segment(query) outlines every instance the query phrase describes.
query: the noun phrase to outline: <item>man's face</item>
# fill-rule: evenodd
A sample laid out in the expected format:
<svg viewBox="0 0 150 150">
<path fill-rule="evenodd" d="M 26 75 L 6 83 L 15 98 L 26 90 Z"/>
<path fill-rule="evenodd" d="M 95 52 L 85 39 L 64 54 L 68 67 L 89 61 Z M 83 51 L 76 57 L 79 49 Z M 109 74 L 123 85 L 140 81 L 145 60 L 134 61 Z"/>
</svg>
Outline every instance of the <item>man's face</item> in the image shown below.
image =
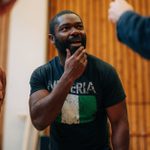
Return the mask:
<svg viewBox="0 0 150 150">
<path fill-rule="evenodd" d="M 83 24 L 81 20 L 77 15 L 73 14 L 66 14 L 59 17 L 58 18 L 58 23 L 55 27 L 55 45 L 61 55 L 66 56 L 66 49 L 68 48 L 71 52 L 72 55 L 80 46 L 82 46 L 86 47 L 86 35 L 84 29 Z"/>
</svg>

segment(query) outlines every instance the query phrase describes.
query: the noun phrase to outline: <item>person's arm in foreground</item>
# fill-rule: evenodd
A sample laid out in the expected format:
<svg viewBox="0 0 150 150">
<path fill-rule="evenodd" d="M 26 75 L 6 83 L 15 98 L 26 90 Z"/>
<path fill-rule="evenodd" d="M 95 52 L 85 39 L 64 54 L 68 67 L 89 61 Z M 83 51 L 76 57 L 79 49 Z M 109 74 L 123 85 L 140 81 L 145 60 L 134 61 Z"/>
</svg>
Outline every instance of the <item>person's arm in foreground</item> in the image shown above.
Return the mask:
<svg viewBox="0 0 150 150">
<path fill-rule="evenodd" d="M 6 76 L 4 71 L 0 69 L 0 109 L 1 111 L 1 107 L 4 99 L 6 86 Z"/>
<path fill-rule="evenodd" d="M 110 121 L 111 125 L 112 133 L 112 140 L 113 150 L 129 150 L 129 127 L 127 114 L 127 110 L 125 100 L 123 100 L 123 101 L 115 105 L 108 107 L 107 110 L 108 117 Z"/>
<path fill-rule="evenodd" d="M 60 112 L 67 95 L 75 79 L 76 80 L 84 71 L 87 63 L 87 59 L 84 48 L 82 47 L 81 47 L 71 56 L 69 49 L 68 51 L 67 49 L 67 55 L 64 68 L 64 72 L 62 76 L 57 84 L 54 88 L 50 94 L 47 90 L 40 90 L 36 92 L 35 92 L 30 96 L 30 100 L 29 101 L 31 118 L 34 125 L 38 130 L 42 130 L 52 123 L 58 115 Z"/>
<path fill-rule="evenodd" d="M 150 17 L 144 17 L 134 12 L 132 6 L 124 0 L 116 0 L 112 2 L 111 1 L 108 15 L 109 13 L 109 20 L 113 21 L 112 22 L 117 24 L 117 35 L 119 40 L 131 48 L 142 56 L 148 59 L 150 59 L 150 21 Z"/>
</svg>

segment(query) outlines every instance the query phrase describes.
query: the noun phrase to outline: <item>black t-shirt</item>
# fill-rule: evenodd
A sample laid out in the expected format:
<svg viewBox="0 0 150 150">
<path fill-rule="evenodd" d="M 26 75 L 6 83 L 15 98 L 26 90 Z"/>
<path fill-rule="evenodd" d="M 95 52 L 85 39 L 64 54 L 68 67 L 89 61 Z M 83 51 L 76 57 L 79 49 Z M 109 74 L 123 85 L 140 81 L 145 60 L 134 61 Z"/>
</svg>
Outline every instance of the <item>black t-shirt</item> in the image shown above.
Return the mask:
<svg viewBox="0 0 150 150">
<path fill-rule="evenodd" d="M 50 143 L 51 150 L 110 150 L 109 135 L 109 131 L 106 112 L 105 108 L 116 104 L 120 102 L 125 99 L 125 94 L 120 80 L 115 70 L 112 66 L 101 60 L 93 56 L 88 55 L 88 63 L 85 71 L 82 76 L 75 81 L 70 90 L 62 108 L 61 112 L 54 122 L 51 124 Z M 53 60 L 42 66 L 36 69 L 33 73 L 31 77 L 30 83 L 31 87 L 31 94 L 38 90 L 43 89 L 47 89 L 50 93 L 57 83 L 64 72 L 64 68 L 60 64 L 59 58 L 55 57 Z"/>
</svg>

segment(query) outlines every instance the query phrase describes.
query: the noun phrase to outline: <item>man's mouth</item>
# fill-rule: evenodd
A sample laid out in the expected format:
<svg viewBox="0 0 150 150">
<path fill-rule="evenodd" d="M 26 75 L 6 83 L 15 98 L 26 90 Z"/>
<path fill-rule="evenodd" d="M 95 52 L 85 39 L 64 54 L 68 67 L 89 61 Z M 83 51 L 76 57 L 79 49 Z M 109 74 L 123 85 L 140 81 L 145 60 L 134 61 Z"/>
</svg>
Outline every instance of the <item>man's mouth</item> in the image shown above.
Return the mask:
<svg viewBox="0 0 150 150">
<path fill-rule="evenodd" d="M 77 47 L 82 45 L 82 42 L 78 40 L 76 41 L 74 41 L 70 42 L 70 45 L 74 47 Z"/>
<path fill-rule="evenodd" d="M 82 41 L 80 37 L 75 37 L 71 39 L 70 40 L 70 45 L 74 47 L 81 46 L 82 45 Z"/>
</svg>

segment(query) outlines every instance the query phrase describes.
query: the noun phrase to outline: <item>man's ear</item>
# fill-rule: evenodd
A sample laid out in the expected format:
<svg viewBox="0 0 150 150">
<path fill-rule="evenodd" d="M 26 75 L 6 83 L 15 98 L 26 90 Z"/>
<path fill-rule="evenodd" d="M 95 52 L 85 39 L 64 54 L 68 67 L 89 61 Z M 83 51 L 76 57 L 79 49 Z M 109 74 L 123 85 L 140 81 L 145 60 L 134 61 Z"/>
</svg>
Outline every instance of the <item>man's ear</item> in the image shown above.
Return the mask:
<svg viewBox="0 0 150 150">
<path fill-rule="evenodd" d="M 55 36 L 53 34 L 49 34 L 49 38 L 52 44 L 53 43 L 54 45 L 55 41 Z"/>
</svg>

